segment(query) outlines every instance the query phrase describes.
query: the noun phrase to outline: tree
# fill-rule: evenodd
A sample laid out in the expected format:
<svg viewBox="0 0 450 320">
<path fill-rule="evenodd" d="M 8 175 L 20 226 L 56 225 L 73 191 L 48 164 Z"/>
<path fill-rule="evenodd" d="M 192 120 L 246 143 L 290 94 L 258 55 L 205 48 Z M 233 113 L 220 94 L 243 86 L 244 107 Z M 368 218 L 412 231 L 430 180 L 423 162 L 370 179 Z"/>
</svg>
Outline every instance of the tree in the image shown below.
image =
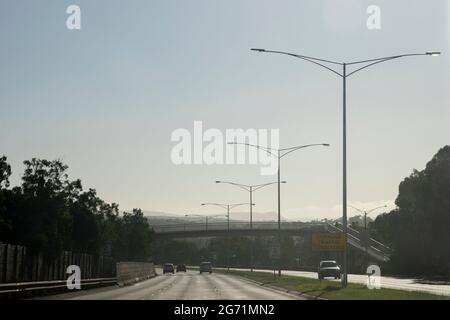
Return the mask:
<svg viewBox="0 0 450 320">
<path fill-rule="evenodd" d="M 152 236 L 152 232 L 149 227 L 147 220 L 144 216 L 141 209 L 133 209 L 132 213 L 125 212 L 119 224 L 119 235 L 115 243 L 115 256 L 122 261 L 134 261 L 132 260 L 146 261 L 150 256 L 150 245 Z"/>
<path fill-rule="evenodd" d="M 11 167 L 7 162 L 7 158 L 6 156 L 2 156 L 1 158 L 0 156 L 0 190 L 4 188 L 5 188 L 9 187 L 9 178 L 11 174 Z"/>
<path fill-rule="evenodd" d="M 14 237 L 17 243 L 24 244 L 35 252 L 42 252 L 44 256 L 51 259 L 56 257 L 65 248 L 70 247 L 70 239 L 72 220 L 67 205 L 67 189 L 71 184 L 68 178 L 66 171 L 68 167 L 58 160 L 51 161 L 33 158 L 31 161 L 24 161 L 25 169 L 24 174 L 22 178 L 23 182 L 21 188 L 21 197 L 17 197 L 19 202 L 14 204 L 16 213 L 14 224 Z"/>
<path fill-rule="evenodd" d="M 375 236 L 391 245 L 394 251 L 392 262 L 397 272 L 419 275 L 438 275 L 450 276 L 450 234 L 447 229 L 450 224 L 450 146 L 446 146 L 440 149 L 422 171 L 414 170 L 412 174 L 401 182 L 399 186 L 399 193 L 395 204 L 399 207 L 387 214 L 379 216 L 370 226 Z"/>
<path fill-rule="evenodd" d="M 9 187 L 9 178 L 11 174 L 11 166 L 7 162 L 7 157 L 3 155 L 0 159 L 0 235 L 6 235 L 10 233 L 12 228 L 10 219 L 7 216 L 5 204 L 6 190 L 3 189 Z"/>
<path fill-rule="evenodd" d="M 152 248 L 152 254 L 155 262 L 160 263 L 164 263 L 168 262 L 178 264 L 183 264 L 195 265 L 199 264 L 201 254 L 195 243 L 189 241 L 168 239 L 168 240 L 161 239 L 160 241 L 153 243 Z"/>
<path fill-rule="evenodd" d="M 103 203 L 103 201 L 97 197 L 96 191 L 94 189 L 90 189 L 86 192 L 82 192 L 79 196 L 75 198 L 69 210 L 73 220 L 72 229 L 72 239 L 71 237 L 73 251 L 93 254 L 97 254 L 100 252 L 103 241 L 102 236 L 102 230 L 101 226 L 103 218 L 100 212 L 100 207 Z"/>
<path fill-rule="evenodd" d="M 50 261 L 58 256 L 64 250 L 73 251 L 79 253 L 113 255 L 118 259 L 125 259 L 130 261 L 145 260 L 149 257 L 151 236 L 151 232 L 146 219 L 140 209 L 133 209 L 133 213 L 124 213 L 123 217 L 119 217 L 119 206 L 115 203 L 109 204 L 99 198 L 95 189 L 83 190 L 81 180 L 70 180 L 67 173 L 68 166 L 59 160 L 31 159 L 24 162 L 25 168 L 21 186 L 8 189 L 11 172 L 11 166 L 6 162 L 7 158 L 4 156 L 0 158 L 0 240 L 9 243 L 25 245 L 34 253 L 41 253 Z"/>
</svg>

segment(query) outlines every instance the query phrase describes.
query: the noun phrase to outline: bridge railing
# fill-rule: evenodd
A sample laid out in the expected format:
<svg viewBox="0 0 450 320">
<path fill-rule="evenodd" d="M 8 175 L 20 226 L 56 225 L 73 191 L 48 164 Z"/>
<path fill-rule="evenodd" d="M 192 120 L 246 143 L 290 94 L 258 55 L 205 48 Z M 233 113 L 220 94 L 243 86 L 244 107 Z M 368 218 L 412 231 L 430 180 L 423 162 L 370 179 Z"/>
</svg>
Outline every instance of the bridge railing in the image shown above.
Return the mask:
<svg viewBox="0 0 450 320">
<path fill-rule="evenodd" d="M 374 239 L 369 237 L 367 240 L 367 246 L 382 255 L 388 255 L 391 253 L 391 249 L 387 246 Z M 362 247 L 365 247 L 365 244 L 362 238 L 362 234 L 358 231 L 350 227 L 347 228 L 348 236 L 349 238 L 358 244 Z M 329 224 L 329 227 L 338 231 L 342 232 L 342 224 L 339 224 L 335 225 Z"/>
<path fill-rule="evenodd" d="M 151 226 L 156 233 L 184 232 L 205 231 L 209 231 L 228 230 L 228 226 L 227 222 L 202 223 L 198 222 L 189 222 L 181 224 L 172 224 Z M 283 230 L 295 230 L 316 227 L 320 229 L 325 228 L 325 224 L 320 223 L 314 224 L 307 224 L 298 222 L 289 222 L 287 223 L 281 223 L 280 228 Z M 270 222 L 253 222 L 252 227 L 253 229 L 278 230 L 278 222 L 268 221 Z M 234 221 L 230 223 L 230 230 L 250 230 L 250 222 L 240 222 Z"/>
</svg>

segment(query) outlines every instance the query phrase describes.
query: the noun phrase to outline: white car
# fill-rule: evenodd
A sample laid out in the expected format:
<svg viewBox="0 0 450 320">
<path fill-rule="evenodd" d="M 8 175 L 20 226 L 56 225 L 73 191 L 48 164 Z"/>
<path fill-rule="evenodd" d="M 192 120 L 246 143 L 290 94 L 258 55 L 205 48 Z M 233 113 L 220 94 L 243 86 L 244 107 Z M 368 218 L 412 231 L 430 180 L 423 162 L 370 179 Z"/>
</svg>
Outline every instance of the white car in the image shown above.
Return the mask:
<svg viewBox="0 0 450 320">
<path fill-rule="evenodd" d="M 321 261 L 318 268 L 318 277 L 319 279 L 323 279 L 326 277 L 333 277 L 336 279 L 340 279 L 341 277 L 341 271 L 340 266 L 336 263 L 338 262 L 334 261 L 328 260 L 330 261 Z"/>
</svg>

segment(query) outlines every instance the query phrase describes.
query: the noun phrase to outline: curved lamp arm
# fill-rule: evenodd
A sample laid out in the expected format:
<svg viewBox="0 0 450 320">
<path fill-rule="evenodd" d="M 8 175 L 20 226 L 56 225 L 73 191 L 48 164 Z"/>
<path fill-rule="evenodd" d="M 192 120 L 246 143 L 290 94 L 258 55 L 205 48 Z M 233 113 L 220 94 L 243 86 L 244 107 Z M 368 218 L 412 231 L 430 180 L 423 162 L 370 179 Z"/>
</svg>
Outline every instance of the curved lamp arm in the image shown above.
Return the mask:
<svg viewBox="0 0 450 320">
<path fill-rule="evenodd" d="M 391 56 L 379 58 L 356 61 L 347 63 L 343 63 L 329 60 L 311 57 L 302 55 L 279 51 L 269 50 L 257 48 L 253 48 L 250 50 L 260 52 L 281 54 L 290 56 L 302 59 L 320 66 L 338 75 L 343 78 L 346 78 L 360 71 L 369 67 L 383 62 L 405 57 L 418 56 L 439 56 L 442 52 L 434 51 L 430 51 L 423 53 L 414 53 Z M 329 63 L 329 64 L 345 66 L 352 65 L 367 63 L 367 64 L 359 68 L 344 75 L 329 67 L 321 63 Z"/>
<path fill-rule="evenodd" d="M 284 151 L 288 150 L 288 151 L 281 155 L 280 154 L 280 158 L 281 158 L 290 153 L 298 150 L 301 149 L 314 146 L 331 146 L 328 144 L 323 143 L 321 144 L 312 144 L 300 146 L 290 148 L 280 149 L 280 151 Z"/>
<path fill-rule="evenodd" d="M 249 144 L 247 143 L 233 142 L 229 142 L 226 144 L 242 145 L 254 147 L 258 149 L 262 150 L 270 154 L 275 157 L 279 156 L 275 154 L 270 150 L 277 151 L 277 150 L 268 147 L 264 147 L 257 145 Z"/>
</svg>

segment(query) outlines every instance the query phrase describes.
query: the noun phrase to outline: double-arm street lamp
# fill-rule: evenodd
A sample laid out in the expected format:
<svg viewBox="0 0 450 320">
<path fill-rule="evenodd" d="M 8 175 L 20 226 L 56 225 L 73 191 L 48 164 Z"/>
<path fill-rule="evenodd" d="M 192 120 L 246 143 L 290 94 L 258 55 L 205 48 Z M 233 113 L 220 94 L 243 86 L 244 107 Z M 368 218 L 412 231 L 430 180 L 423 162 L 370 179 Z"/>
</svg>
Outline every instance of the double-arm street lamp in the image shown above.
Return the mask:
<svg viewBox="0 0 450 320">
<path fill-rule="evenodd" d="M 364 233 L 363 238 L 364 242 L 366 261 L 366 265 L 368 261 L 368 241 L 370 237 L 367 231 L 367 215 L 379 209 L 383 208 L 387 208 L 387 205 L 381 206 L 376 207 L 369 210 L 363 210 L 355 207 L 351 205 L 347 205 L 350 207 L 358 211 L 364 215 Z"/>
<path fill-rule="evenodd" d="M 252 147 L 262 150 L 273 156 L 277 158 L 278 162 L 277 166 L 278 170 L 277 169 L 278 179 L 277 183 L 278 185 L 278 246 L 281 252 L 281 211 L 280 194 L 281 190 L 280 185 L 282 183 L 280 179 L 280 163 L 281 159 L 288 154 L 301 149 L 309 147 L 318 146 L 328 146 L 330 145 L 325 143 L 317 144 L 313 144 L 291 147 L 289 148 L 277 149 L 256 145 L 246 143 L 234 142 L 228 142 L 228 144 L 232 144 L 241 145 Z M 281 255 L 279 261 L 278 275 L 281 276 Z"/>
<path fill-rule="evenodd" d="M 250 193 L 250 198 L 249 203 L 252 204 L 253 202 L 252 198 L 253 192 L 270 185 L 276 184 L 279 182 L 273 182 L 261 184 L 253 185 L 248 185 L 242 184 L 226 181 L 216 181 L 216 183 L 220 183 L 233 185 L 241 188 Z M 252 273 L 253 271 L 253 239 L 251 239 L 250 252 L 250 269 Z M 250 205 L 250 230 L 252 231 L 253 228 L 252 205 Z M 281 181 L 281 183 L 286 183 L 286 181 Z"/>
<path fill-rule="evenodd" d="M 229 256 L 230 228 L 230 210 L 236 207 L 244 205 L 248 205 L 252 206 L 256 204 L 250 203 L 243 203 L 231 204 L 211 203 L 203 203 L 200 205 L 204 206 L 208 206 L 206 205 L 213 206 L 217 206 L 223 208 L 227 210 L 227 215 L 226 213 L 227 219 L 227 269 L 229 272 L 230 265 L 229 260 Z"/>
<path fill-rule="evenodd" d="M 253 48 L 250 50 L 266 53 L 282 54 L 301 59 L 317 65 L 326 69 L 343 79 L 343 207 L 343 232 L 346 242 L 347 240 L 347 175 L 346 130 L 346 82 L 347 78 L 356 73 L 371 66 L 384 62 L 405 57 L 420 56 L 439 56 L 440 52 L 412 53 L 365 60 L 349 62 L 340 62 L 328 60 L 302 55 L 279 51 L 267 50 L 265 49 Z M 343 268 L 342 287 L 347 287 L 347 248 L 345 245 L 343 257 Z M 343 69 L 341 72 L 332 68 L 336 66 Z M 356 67 L 352 70 L 348 70 L 347 67 Z"/>
<path fill-rule="evenodd" d="M 350 207 L 358 211 L 364 215 L 364 229 L 367 234 L 367 215 L 371 213 L 376 210 L 383 208 L 387 208 L 387 205 L 380 206 L 373 208 L 369 210 L 363 210 L 358 208 L 351 205 L 347 205 Z"/>
</svg>

